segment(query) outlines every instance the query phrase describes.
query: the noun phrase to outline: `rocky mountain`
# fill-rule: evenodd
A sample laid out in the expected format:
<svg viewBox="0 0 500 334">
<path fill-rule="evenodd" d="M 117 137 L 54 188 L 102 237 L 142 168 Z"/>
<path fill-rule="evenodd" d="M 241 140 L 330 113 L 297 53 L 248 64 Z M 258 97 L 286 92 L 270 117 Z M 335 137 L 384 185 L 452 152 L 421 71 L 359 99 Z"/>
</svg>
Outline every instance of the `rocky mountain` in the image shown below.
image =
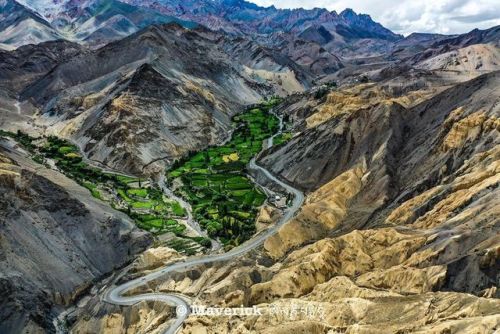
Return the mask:
<svg viewBox="0 0 500 334">
<path fill-rule="evenodd" d="M 41 117 L 32 118 L 38 130 L 63 136 L 77 142 L 88 157 L 124 171 L 143 173 L 142 168 L 152 162 L 150 169 L 159 168 L 190 151 L 216 143 L 226 138 L 231 117 L 244 105 L 257 102 L 265 96 L 277 93 L 285 94 L 304 90 L 312 80 L 312 73 L 282 54 L 261 47 L 244 39 L 225 39 L 223 35 L 202 28 L 189 30 L 173 23 L 167 25 L 150 27 L 119 41 L 96 50 L 88 50 L 66 42 L 30 46 L 5 54 L 5 59 L 17 65 L 5 66 L 2 71 L 5 89 L 14 97 L 18 94 L 25 110 L 35 110 Z M 34 50 L 43 50 L 47 59 L 45 67 L 40 60 L 37 71 L 25 71 L 23 63 L 29 61 L 24 57 L 33 57 Z M 25 118 L 16 122 L 11 120 L 8 127 L 13 130 L 18 126 L 28 131 Z M 24 54 L 25 50 L 31 50 L 29 56 Z"/>
<path fill-rule="evenodd" d="M 124 1 L 108 0 L 64 1 L 56 2 L 41 0 L 20 0 L 23 6 L 13 0 L 4 0 L 37 14 L 54 36 L 46 34 L 39 37 L 39 42 L 60 38 L 95 46 L 103 45 L 107 42 L 125 37 L 149 25 L 176 22 L 188 28 L 194 27 L 198 23 L 215 31 L 219 31 L 232 35 L 261 39 L 265 46 L 270 47 L 273 43 L 273 38 L 261 38 L 279 32 L 284 32 L 294 37 L 292 42 L 305 40 L 320 45 L 333 54 L 341 52 L 350 55 L 351 46 L 367 44 L 375 44 L 366 49 L 367 53 L 378 53 L 402 38 L 372 20 L 369 15 L 357 14 L 349 8 L 339 13 L 317 8 L 310 10 L 301 9 L 291 10 L 284 10 L 273 7 L 261 7 L 243 0 L 233 1 L 210 1 L 200 0 L 188 2 L 170 1 Z M 6 38 L 6 45 L 19 46 L 29 42 L 17 37 L 18 41 L 15 45 Z M 13 26 L 8 33 L 22 34 L 22 26 Z"/>
<path fill-rule="evenodd" d="M 492 44 L 475 44 L 455 50 L 446 52 L 420 62 L 415 66 L 418 68 L 433 70 L 451 71 L 461 73 L 482 73 L 497 70 L 500 63 L 500 49 Z"/>
<path fill-rule="evenodd" d="M 394 44 L 391 56 L 401 58 L 408 57 L 418 53 L 426 51 L 430 46 L 437 42 L 441 40 L 445 40 L 453 36 L 439 34 L 423 33 L 413 33 L 402 39 L 398 41 Z"/>
<path fill-rule="evenodd" d="M 265 8 L 245 1 L 206 1 L 178 2 L 174 1 L 152 2 L 143 2 L 107 0 L 65 1 L 55 3 L 42 0 L 23 0 L 24 6 L 37 14 L 56 35 L 49 38 L 41 37 L 39 41 L 58 39 L 64 39 L 95 48 L 102 46 L 111 41 L 123 38 L 153 24 L 176 22 L 187 28 L 192 28 L 200 24 L 212 30 L 222 32 L 229 38 L 245 38 L 267 49 L 266 53 L 274 53 L 274 58 L 289 58 L 303 68 L 300 72 L 306 71 L 315 76 L 323 76 L 331 74 L 344 67 L 344 60 L 339 57 L 355 58 L 384 54 L 394 46 L 402 37 L 391 32 L 371 19 L 368 15 L 358 14 L 348 9 L 339 14 L 322 9 L 304 10 L 283 10 L 272 7 Z M 22 33 L 22 27 L 15 26 L 8 31 Z M 5 48 L 13 48 L 14 46 L 5 44 Z M 15 47 L 26 43 L 19 41 Z M 286 80 L 282 77 L 276 80 Z"/>
<path fill-rule="evenodd" d="M 402 37 L 395 34 L 372 20 L 369 15 L 358 15 L 351 9 L 347 9 L 338 14 L 324 9 L 317 8 L 309 10 L 299 8 L 294 10 L 278 9 L 273 6 L 269 7 L 262 7 L 243 0 L 194 1 L 183 2 L 175 0 L 170 0 L 137 2 L 133 0 L 127 0 L 128 3 L 150 7 L 171 15 L 188 18 L 215 30 L 222 30 L 229 33 L 248 34 L 248 30 L 258 34 L 267 34 L 277 31 L 294 32 L 299 33 L 310 27 L 323 25 L 326 29 L 334 32 L 346 39 L 357 38 L 375 38 L 391 40 L 396 40 Z"/>
<path fill-rule="evenodd" d="M 314 41 L 312 37 L 309 40 L 301 38 L 297 38 L 294 34 L 279 32 L 269 36 L 258 38 L 258 42 L 264 44 L 264 45 L 271 44 L 269 48 L 278 50 L 283 54 L 287 56 L 310 71 L 316 77 L 330 74 L 335 72 L 344 67 L 344 61 L 333 52 L 331 52 L 326 49 L 321 44 Z M 266 41 L 261 40 L 266 38 Z"/>
<path fill-rule="evenodd" d="M 369 15 L 357 14 L 351 9 L 347 9 L 339 13 L 318 8 L 308 10 L 300 8 L 291 10 L 287 9 L 278 9 L 273 6 L 269 7 L 261 7 L 243 0 L 195 1 L 188 2 L 175 0 L 155 1 L 144 1 L 126 0 L 127 3 L 155 9 L 163 13 L 199 23 L 213 30 L 220 31 L 235 35 L 251 36 L 264 42 L 267 47 L 275 44 L 271 35 L 278 32 L 284 32 L 292 35 L 296 39 L 317 43 L 330 52 L 336 54 L 344 51 L 346 55 L 353 56 L 348 50 L 353 46 L 364 43 L 374 44 L 385 51 L 388 46 L 403 37 L 393 33 L 378 23 L 374 22 Z M 381 53 L 372 45 L 366 53 Z"/>
<path fill-rule="evenodd" d="M 495 48 L 499 48 L 500 34 L 500 26 L 496 26 L 489 29 L 482 30 L 476 29 L 468 33 L 456 36 L 445 38 L 441 38 L 429 45 L 426 50 L 423 50 L 410 58 L 412 62 L 422 61 L 428 58 L 434 57 L 434 56 L 456 50 L 473 45 L 482 44 L 492 44 Z"/>
<path fill-rule="evenodd" d="M 451 47 L 459 48 L 464 47 L 475 44 L 486 43 L 493 43 L 498 45 L 499 41 L 500 31 L 500 27 L 498 26 L 491 27 L 493 28 L 483 30 L 477 29 L 472 30 L 468 33 L 456 36 L 453 36 L 449 38 L 435 43 L 434 46 L 444 46 L 448 45 Z"/>
<path fill-rule="evenodd" d="M 344 38 L 376 38 L 392 40 L 396 40 L 400 38 L 374 21 L 367 15 L 358 15 L 349 8 L 339 14 L 322 9 L 304 10 L 305 9 L 289 10 L 277 9 L 273 6 L 266 8 L 244 1 L 206 1 L 178 2 L 174 1 L 150 2 L 139 2 L 127 1 L 127 3 L 109 0 L 63 1 L 58 2 L 33 0 L 20 0 L 21 4 L 35 12 L 57 28 L 64 28 L 70 25 L 78 26 L 93 16 L 95 25 L 101 24 L 104 18 L 126 19 L 137 25 L 141 20 L 151 23 L 163 23 L 164 18 L 183 17 L 192 19 L 203 24 L 209 28 L 242 35 L 248 34 L 247 28 L 251 28 L 253 32 L 261 34 L 268 34 L 279 30 L 301 32 L 312 26 L 320 26 L 324 24 L 328 30 L 334 30 Z M 154 9 L 149 11 L 146 7 Z M 159 13 L 164 12 L 166 16 Z"/>
<path fill-rule="evenodd" d="M 118 1 L 110 0 L 104 1 L 96 1 L 88 4 L 88 7 L 80 8 L 76 11 L 71 8 L 67 11 L 68 21 L 58 18 L 56 20 L 59 29 L 70 30 L 76 39 L 84 41 L 93 45 L 105 44 L 111 41 L 125 37 L 142 29 L 153 24 L 163 24 L 173 22 L 177 23 L 185 27 L 192 28 L 196 26 L 194 23 L 180 20 L 174 17 L 162 15 L 154 11 L 142 8 L 137 8 Z"/>
<path fill-rule="evenodd" d="M 312 26 L 302 31 L 298 36 L 302 39 L 309 41 L 315 42 L 321 45 L 326 44 L 330 42 L 334 39 L 334 37 L 327 29 L 322 26 L 316 27 L 317 26 Z"/>
<path fill-rule="evenodd" d="M 423 101 L 409 103 L 405 96 L 392 97 L 386 92 L 377 98 L 377 86 L 359 86 L 357 90 L 332 92 L 307 116 L 305 129 L 287 144 L 273 150 L 263 160 L 275 173 L 311 191 L 301 213 L 275 237 L 268 240 L 264 247 L 266 254 L 275 259 L 285 259 L 271 278 L 253 285 L 247 292 L 251 302 L 267 302 L 299 297 L 314 302 L 325 302 L 325 294 L 332 293 L 329 320 L 334 329 L 362 321 L 367 332 L 380 330 L 380 319 L 370 316 L 370 308 L 383 309 L 387 299 L 396 305 L 411 294 L 415 303 L 431 300 L 459 308 L 478 307 L 492 317 L 486 328 L 493 330 L 498 322 L 498 299 L 471 299 L 466 293 L 487 297 L 497 295 L 498 269 L 498 205 L 495 194 L 498 190 L 498 115 L 500 72 L 493 72 L 449 88 Z M 450 314 L 439 325 L 434 322 L 435 313 L 446 312 L 438 307 L 429 310 L 428 318 L 421 318 L 417 306 L 404 322 L 393 322 L 390 330 L 420 330 L 442 328 L 466 329 L 479 325 L 470 313 L 462 321 Z M 337 305 L 354 294 L 361 299 L 349 308 L 342 312 Z M 345 289 L 338 290 L 340 280 L 345 280 Z M 305 323 L 306 328 L 312 328 L 313 323 Z M 390 317 L 391 311 L 380 311 Z M 294 277 L 295 285 L 286 277 Z M 297 113 L 296 105 L 289 112 Z"/>
<path fill-rule="evenodd" d="M 420 85 L 428 85 L 428 81 L 437 81 L 442 83 L 446 80 L 450 84 L 474 78 L 479 75 L 500 69 L 497 61 L 498 45 L 498 26 L 483 30 L 476 30 L 462 35 L 452 36 L 429 34 L 413 34 L 390 45 L 379 45 L 369 44 L 356 48 L 357 57 L 353 58 L 342 57 L 342 67 L 336 71 L 318 78 L 319 82 L 326 83 L 334 81 L 338 83 L 353 83 L 363 81 L 380 81 L 404 75 L 423 78 L 417 83 L 413 80 L 406 82 L 397 81 L 397 85 L 404 87 L 409 83 Z M 383 47 L 378 50 L 384 53 L 382 55 L 372 56 L 368 54 L 379 47 Z M 445 41 L 450 41 L 449 45 Z"/>
<path fill-rule="evenodd" d="M 85 48 L 78 44 L 60 40 L 40 43 L 35 45 L 22 46 L 10 52 L 0 50 L 0 89 L 11 97 L 15 98 L 29 85 L 46 74 L 58 64 L 66 61 L 77 55 L 85 52 Z"/>
<path fill-rule="evenodd" d="M 138 230 L 128 217 L 92 197 L 88 191 L 63 175 L 33 162 L 26 151 L 12 141 L 1 138 L 0 143 L 0 222 L 0 291 L 2 308 L 0 312 L 0 331 L 4 333 L 27 332 L 31 333 L 54 332 L 52 320 L 57 310 L 72 303 L 104 276 L 124 265 L 151 243 L 151 237 L 143 231 Z"/>
<path fill-rule="evenodd" d="M 43 1 L 22 1 L 25 7 L 29 8 L 43 17 L 47 25 L 56 31 L 60 39 L 65 39 L 94 46 L 103 45 L 111 41 L 123 38 L 153 24 L 161 24 L 173 22 L 192 29 L 196 24 L 165 15 L 150 9 L 129 5 L 125 3 L 113 0 L 64 1 L 56 3 Z M 15 30 L 20 29 L 16 26 Z"/>
<path fill-rule="evenodd" d="M 14 0 L 2 0 L 0 3 L 0 49 L 10 49 L 27 44 L 37 44 L 41 42 L 59 39 L 63 37 L 45 20 L 37 13 L 23 6 Z"/>
</svg>

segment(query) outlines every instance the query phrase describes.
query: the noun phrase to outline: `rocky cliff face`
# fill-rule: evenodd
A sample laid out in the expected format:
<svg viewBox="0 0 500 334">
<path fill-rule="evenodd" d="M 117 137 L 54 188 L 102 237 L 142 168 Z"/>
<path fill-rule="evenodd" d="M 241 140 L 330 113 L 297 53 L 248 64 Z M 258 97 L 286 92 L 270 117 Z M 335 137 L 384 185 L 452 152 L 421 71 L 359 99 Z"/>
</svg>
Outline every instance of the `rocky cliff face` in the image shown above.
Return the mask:
<svg viewBox="0 0 500 334">
<path fill-rule="evenodd" d="M 495 72 L 451 88 L 423 102 L 407 108 L 392 98 L 378 99 L 373 96 L 369 99 L 363 99 L 360 93 L 355 99 L 346 92 L 334 92 L 327 96 L 326 101 L 308 120 L 322 120 L 319 124 L 303 131 L 286 145 L 274 149 L 262 160 L 272 171 L 307 190 L 325 191 L 336 188 L 328 184 L 342 175 L 356 184 L 355 191 L 351 196 L 359 201 L 361 215 L 355 215 L 359 227 L 376 217 L 370 215 L 388 205 L 391 200 L 397 200 L 392 206 L 396 207 L 405 198 L 409 198 L 437 185 L 450 182 L 453 175 L 467 164 L 469 159 L 482 152 L 493 154 L 497 139 L 497 111 L 498 95 L 489 93 L 498 82 L 499 73 Z M 370 210 L 364 208 L 363 202 L 373 204 Z M 318 214 L 318 210 L 312 209 L 308 217 Z M 363 87 L 365 91 L 375 92 L 369 87 Z M 346 104 L 338 108 L 340 100 Z M 331 104 L 338 106 L 331 109 L 327 106 Z M 313 117 L 319 113 L 323 115 L 318 118 Z"/>
<path fill-rule="evenodd" d="M 85 52 L 85 48 L 78 44 L 64 41 L 52 41 L 34 45 L 22 46 L 11 52 L 4 51 L 0 51 L 0 89 L 8 94 L 11 98 L 15 98 L 28 86 L 38 79 L 42 77 L 60 63 L 62 63 L 77 55 Z"/>
<path fill-rule="evenodd" d="M 133 223 L 124 215 L 111 209 L 103 203 L 92 198 L 89 192 L 61 174 L 34 163 L 12 142 L 2 140 L 0 151 L 0 243 L 0 293 L 1 297 L 0 332 L 18 333 L 23 332 L 37 333 L 54 331 L 53 321 L 55 307 L 66 306 L 73 301 L 103 276 L 124 265 L 151 243 L 150 236 L 136 229 Z"/>
</svg>

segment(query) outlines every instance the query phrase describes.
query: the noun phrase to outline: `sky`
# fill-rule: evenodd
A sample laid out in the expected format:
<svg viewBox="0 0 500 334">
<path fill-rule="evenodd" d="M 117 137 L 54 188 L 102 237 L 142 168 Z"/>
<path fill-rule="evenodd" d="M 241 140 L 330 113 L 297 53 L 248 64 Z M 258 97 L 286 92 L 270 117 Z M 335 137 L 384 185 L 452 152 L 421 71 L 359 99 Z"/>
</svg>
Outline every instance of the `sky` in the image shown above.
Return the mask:
<svg viewBox="0 0 500 334">
<path fill-rule="evenodd" d="M 351 8 L 358 13 L 369 14 L 373 19 L 394 32 L 407 35 L 413 32 L 427 32 L 447 34 L 465 33 L 475 28 L 484 29 L 500 24 L 500 0 L 248 0 L 262 6 L 268 6 L 273 5 L 278 8 L 298 8 L 302 7 L 308 9 L 316 7 L 325 8 L 339 12 L 346 8 Z"/>
</svg>

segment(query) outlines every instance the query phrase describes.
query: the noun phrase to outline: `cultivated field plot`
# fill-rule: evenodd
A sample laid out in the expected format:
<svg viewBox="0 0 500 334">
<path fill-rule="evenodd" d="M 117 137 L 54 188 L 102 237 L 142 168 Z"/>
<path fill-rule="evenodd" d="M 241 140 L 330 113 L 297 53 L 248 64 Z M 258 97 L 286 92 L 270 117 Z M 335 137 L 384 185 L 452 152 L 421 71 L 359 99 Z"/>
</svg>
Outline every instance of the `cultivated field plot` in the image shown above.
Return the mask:
<svg viewBox="0 0 500 334">
<path fill-rule="evenodd" d="M 263 141 L 277 131 L 279 124 L 278 118 L 269 113 L 270 109 L 280 101 L 274 99 L 233 118 L 236 128 L 230 141 L 226 145 L 206 149 L 178 162 L 174 166 L 167 174 L 167 181 L 174 186 L 177 193 L 191 203 L 194 216 L 211 237 L 218 237 L 225 246 L 229 247 L 236 246 L 248 239 L 255 233 L 255 221 L 258 209 L 266 201 L 266 196 L 246 175 L 246 165 L 262 148 Z"/>
</svg>

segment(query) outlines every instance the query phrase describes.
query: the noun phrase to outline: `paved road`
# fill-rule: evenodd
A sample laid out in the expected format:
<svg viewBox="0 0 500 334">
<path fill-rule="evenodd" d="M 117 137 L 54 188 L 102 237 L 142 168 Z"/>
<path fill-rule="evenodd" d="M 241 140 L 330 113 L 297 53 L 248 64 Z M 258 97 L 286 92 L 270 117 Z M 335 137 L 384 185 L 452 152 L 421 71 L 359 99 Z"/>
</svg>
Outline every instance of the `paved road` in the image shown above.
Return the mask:
<svg viewBox="0 0 500 334">
<path fill-rule="evenodd" d="M 188 297 L 179 294 L 167 293 L 151 293 L 128 296 L 123 296 L 128 292 L 156 279 L 163 277 L 172 272 L 182 272 L 199 265 L 204 264 L 234 259 L 262 245 L 266 239 L 275 234 L 281 226 L 290 220 L 301 207 L 304 200 L 304 194 L 299 190 L 279 180 L 263 167 L 256 165 L 255 158 L 250 161 L 248 168 L 262 173 L 269 179 L 279 184 L 294 196 L 292 203 L 285 211 L 282 217 L 277 221 L 275 225 L 261 232 L 240 246 L 236 247 L 225 253 L 191 257 L 184 261 L 168 265 L 161 269 L 147 275 L 143 277 L 132 280 L 119 286 L 114 287 L 105 294 L 104 299 L 106 302 L 119 305 L 132 305 L 141 301 L 149 300 L 162 301 L 177 308 L 177 317 L 174 323 L 166 330 L 165 334 L 173 334 L 177 332 L 186 318 L 188 317 L 190 308 Z M 272 138 L 269 141 L 272 146 Z"/>
</svg>

